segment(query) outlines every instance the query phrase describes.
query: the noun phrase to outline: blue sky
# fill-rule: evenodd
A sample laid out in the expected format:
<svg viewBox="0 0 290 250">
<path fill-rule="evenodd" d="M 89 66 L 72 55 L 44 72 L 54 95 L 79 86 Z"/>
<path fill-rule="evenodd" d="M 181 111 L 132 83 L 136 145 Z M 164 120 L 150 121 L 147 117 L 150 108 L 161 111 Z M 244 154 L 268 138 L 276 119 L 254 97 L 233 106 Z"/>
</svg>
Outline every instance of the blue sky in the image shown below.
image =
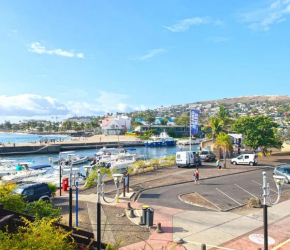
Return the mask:
<svg viewBox="0 0 290 250">
<path fill-rule="evenodd" d="M 259 0 L 255 1 L 207 0 L 200 1 L 184 0 L 156 0 L 136 1 L 122 0 L 98 1 L 94 0 L 78 1 L 33 1 L 15 1 L 1 0 L 0 5 L 0 121 L 5 119 L 18 120 L 27 117 L 42 117 L 80 115 L 96 115 L 110 112 L 138 110 L 185 103 L 245 95 L 266 94 L 289 94 L 290 64 L 290 35 L 289 31 L 290 7 L 290 0 Z"/>
</svg>

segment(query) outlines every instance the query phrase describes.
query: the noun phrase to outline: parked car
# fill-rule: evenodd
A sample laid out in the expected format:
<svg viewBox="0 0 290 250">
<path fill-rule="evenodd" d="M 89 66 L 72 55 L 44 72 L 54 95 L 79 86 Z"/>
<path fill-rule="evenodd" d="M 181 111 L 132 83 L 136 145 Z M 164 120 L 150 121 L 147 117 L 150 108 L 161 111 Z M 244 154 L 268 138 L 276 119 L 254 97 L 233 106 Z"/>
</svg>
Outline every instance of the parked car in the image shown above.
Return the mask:
<svg viewBox="0 0 290 250">
<path fill-rule="evenodd" d="M 28 184 L 20 186 L 17 187 L 14 191 L 19 194 L 23 196 L 24 196 L 24 200 L 28 202 L 32 202 L 42 200 L 46 201 L 50 201 L 52 198 L 52 194 L 50 189 L 47 183 L 31 183 L 33 184 Z"/>
<path fill-rule="evenodd" d="M 243 154 L 241 155 L 237 156 L 239 157 L 233 158 L 232 157 L 231 162 L 233 165 L 244 164 L 248 165 L 253 166 L 258 164 L 257 155 L 255 154 Z"/>
<path fill-rule="evenodd" d="M 290 166 L 276 166 L 273 172 L 273 175 L 283 176 L 286 177 L 284 180 L 285 183 L 290 183 Z"/>
<path fill-rule="evenodd" d="M 216 157 L 214 153 L 211 151 L 203 151 L 201 152 L 200 152 L 199 156 L 200 156 L 202 161 L 215 161 Z"/>
<path fill-rule="evenodd" d="M 176 163 L 177 167 L 187 167 L 194 166 L 195 164 L 196 153 L 192 151 L 179 151 L 181 152 L 176 152 Z"/>
</svg>

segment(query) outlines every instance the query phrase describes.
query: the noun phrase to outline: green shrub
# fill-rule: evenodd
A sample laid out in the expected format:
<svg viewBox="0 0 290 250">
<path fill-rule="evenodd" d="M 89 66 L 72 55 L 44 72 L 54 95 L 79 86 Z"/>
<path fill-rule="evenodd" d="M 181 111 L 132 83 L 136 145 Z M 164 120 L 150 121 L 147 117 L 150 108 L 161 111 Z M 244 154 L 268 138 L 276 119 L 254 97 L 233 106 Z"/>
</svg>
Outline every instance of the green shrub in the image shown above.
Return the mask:
<svg viewBox="0 0 290 250">
<path fill-rule="evenodd" d="M 25 207 L 26 205 L 21 195 L 14 192 L 18 185 L 12 182 L 2 182 L 0 185 L 0 204 L 3 204 L 4 209 L 22 213 L 25 211 Z"/>
<path fill-rule="evenodd" d="M 93 170 L 93 172 L 91 172 L 89 176 L 86 184 L 86 188 L 88 188 L 94 185 L 97 185 L 98 179 L 98 169 L 94 169 L 96 170 Z M 103 175 L 107 175 L 107 177 L 111 177 L 112 175 L 111 171 L 109 170 L 111 169 L 105 168 L 98 168 L 101 170 L 101 174 Z"/>
<path fill-rule="evenodd" d="M 24 218 L 21 219 L 25 222 L 25 226 L 18 228 L 18 233 L 11 233 L 0 231 L 1 250 L 32 249 L 41 249 L 60 250 L 58 249 L 67 250 L 72 250 L 76 249 L 75 243 L 70 242 L 69 239 L 71 232 L 67 232 L 60 228 L 53 226 L 53 222 L 56 221 L 47 218 L 40 220 L 36 220 L 35 222 L 31 222 Z"/>
<path fill-rule="evenodd" d="M 57 188 L 57 185 L 56 184 L 48 183 L 47 183 L 52 194 L 52 196 L 55 196 Z"/>
<path fill-rule="evenodd" d="M 59 222 L 61 218 L 61 212 L 62 208 L 58 207 L 54 207 L 50 202 L 42 201 L 44 200 L 39 200 L 27 205 L 26 212 L 27 214 L 33 216 L 38 220 L 45 218 L 48 218 L 57 220 Z"/>
</svg>

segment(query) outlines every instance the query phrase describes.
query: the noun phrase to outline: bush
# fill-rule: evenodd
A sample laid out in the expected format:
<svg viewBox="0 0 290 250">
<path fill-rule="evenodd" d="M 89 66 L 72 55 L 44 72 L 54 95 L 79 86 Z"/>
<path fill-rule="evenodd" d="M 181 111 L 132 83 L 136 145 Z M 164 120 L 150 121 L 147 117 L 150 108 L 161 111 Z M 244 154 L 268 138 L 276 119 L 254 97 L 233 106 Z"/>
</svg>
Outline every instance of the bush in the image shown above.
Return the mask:
<svg viewBox="0 0 290 250">
<path fill-rule="evenodd" d="M 45 249 L 56 250 L 60 249 L 65 250 L 71 250 L 76 249 L 76 245 L 68 240 L 72 232 L 67 232 L 60 228 L 56 227 L 52 225 L 55 220 L 47 219 L 38 220 L 34 222 L 30 222 L 28 219 L 22 218 L 26 226 L 18 228 L 18 233 L 11 233 L 0 231 L 0 235 L 1 247 L 2 250 L 21 249 Z"/>
<path fill-rule="evenodd" d="M 40 201 L 36 201 L 30 204 L 27 204 L 26 212 L 27 214 L 35 217 L 37 221 L 45 218 L 55 219 L 58 223 L 60 221 L 61 217 L 61 212 L 62 208 L 58 207 L 54 207 L 51 203 L 41 200 Z"/>
<path fill-rule="evenodd" d="M 93 170 L 93 172 L 91 172 L 89 176 L 86 184 L 86 188 L 88 188 L 94 185 L 97 185 L 98 181 L 98 169 L 94 169 L 96 170 Z M 101 170 L 101 174 L 104 175 L 106 174 L 108 177 L 112 176 L 112 174 L 110 170 L 111 169 L 105 168 L 98 168 Z"/>
<path fill-rule="evenodd" d="M 47 183 L 52 194 L 52 196 L 55 196 L 57 188 L 57 185 L 56 184 L 48 183 Z"/>
<path fill-rule="evenodd" d="M 17 185 L 15 183 L 11 182 L 2 182 L 0 185 L 0 204 L 3 204 L 4 209 L 5 209 L 17 212 L 23 213 L 25 210 L 26 205 L 21 195 L 14 192 L 14 191 L 17 187 Z"/>
</svg>

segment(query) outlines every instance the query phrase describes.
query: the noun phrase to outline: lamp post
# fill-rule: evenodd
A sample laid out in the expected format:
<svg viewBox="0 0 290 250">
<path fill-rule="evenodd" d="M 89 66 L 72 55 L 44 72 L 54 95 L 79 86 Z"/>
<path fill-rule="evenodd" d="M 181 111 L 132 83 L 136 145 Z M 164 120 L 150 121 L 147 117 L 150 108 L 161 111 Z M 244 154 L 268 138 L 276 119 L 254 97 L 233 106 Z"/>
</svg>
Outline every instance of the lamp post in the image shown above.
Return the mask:
<svg viewBox="0 0 290 250">
<path fill-rule="evenodd" d="M 69 227 L 72 228 L 72 155 L 68 155 L 68 158 L 70 167 L 70 171 L 69 186 Z"/>
<path fill-rule="evenodd" d="M 281 195 L 281 190 L 284 183 L 284 181 L 285 177 L 283 176 L 273 175 L 274 181 L 275 181 L 278 192 L 278 196 L 275 202 L 272 201 L 270 195 L 270 187 L 268 182 L 267 184 L 267 178 L 265 170 L 263 173 L 263 211 L 264 231 L 264 250 L 268 250 L 268 224 L 267 207 L 268 207 L 267 203 L 269 203 L 272 205 L 274 205 L 278 203 L 280 199 Z"/>
<path fill-rule="evenodd" d="M 113 176 L 116 188 L 116 195 L 114 199 L 110 201 L 106 200 L 104 193 L 104 188 L 105 184 L 103 183 L 102 182 L 102 177 L 100 169 L 98 171 L 98 175 L 97 194 L 97 237 L 97 249 L 100 250 L 101 250 L 101 196 L 106 203 L 111 203 L 115 202 L 119 194 L 119 186 L 123 176 L 123 174 L 113 174 Z"/>
</svg>

